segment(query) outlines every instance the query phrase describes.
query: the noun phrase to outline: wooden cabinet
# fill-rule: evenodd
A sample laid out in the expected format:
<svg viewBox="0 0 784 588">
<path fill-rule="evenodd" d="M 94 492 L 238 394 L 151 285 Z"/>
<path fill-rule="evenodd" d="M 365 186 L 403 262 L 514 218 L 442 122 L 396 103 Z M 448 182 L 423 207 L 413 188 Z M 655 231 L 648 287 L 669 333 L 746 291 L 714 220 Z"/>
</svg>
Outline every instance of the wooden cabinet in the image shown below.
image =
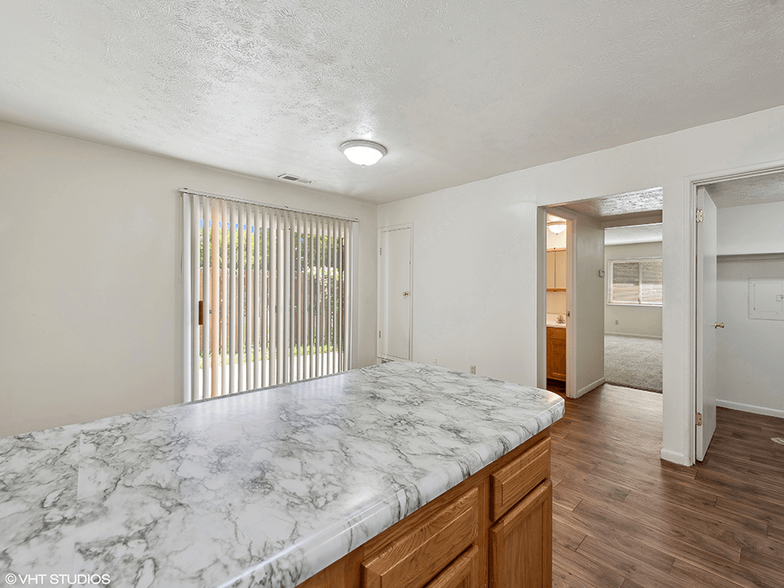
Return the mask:
<svg viewBox="0 0 784 588">
<path fill-rule="evenodd" d="M 520 457 L 506 466 L 491 474 L 491 517 L 494 522 L 499 518 L 537 486 L 548 478 L 550 469 L 550 438 L 541 441 Z"/>
<path fill-rule="evenodd" d="M 550 251 L 548 250 L 546 254 L 546 288 L 551 291 L 555 289 L 555 251 Z"/>
<path fill-rule="evenodd" d="M 362 585 L 367 588 L 390 588 L 423 586 L 443 570 L 476 540 L 479 529 L 479 515 L 478 488 L 472 488 L 459 498 L 434 513 L 419 525 L 391 543 L 380 554 L 362 563 Z"/>
<path fill-rule="evenodd" d="M 566 381 L 566 328 L 547 327 L 547 378 L 562 381 Z"/>
<path fill-rule="evenodd" d="M 550 588 L 552 579 L 552 541 L 549 431 L 544 431 L 432 501 L 303 583 L 299 588 L 488 588 Z"/>
<path fill-rule="evenodd" d="M 566 249 L 547 250 L 547 289 L 551 291 L 565 291 L 567 283 L 567 264 Z"/>
<path fill-rule="evenodd" d="M 426 588 L 480 588 L 481 582 L 481 576 L 479 548 L 475 545 L 470 548 L 458 558 L 435 579 L 426 586 Z"/>
<path fill-rule="evenodd" d="M 552 484 L 546 479 L 505 515 L 490 530 L 490 588 L 543 588 L 552 586 Z"/>
</svg>

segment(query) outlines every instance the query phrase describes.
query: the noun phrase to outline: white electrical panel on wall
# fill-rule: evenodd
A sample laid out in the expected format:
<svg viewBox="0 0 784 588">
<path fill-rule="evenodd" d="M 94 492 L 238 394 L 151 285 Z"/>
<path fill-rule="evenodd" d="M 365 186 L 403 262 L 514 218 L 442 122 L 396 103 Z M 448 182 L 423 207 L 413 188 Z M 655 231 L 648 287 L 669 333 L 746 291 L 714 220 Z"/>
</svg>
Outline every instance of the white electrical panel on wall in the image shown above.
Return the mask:
<svg viewBox="0 0 784 588">
<path fill-rule="evenodd" d="M 749 319 L 777 320 L 784 320 L 784 279 L 749 279 Z"/>
</svg>

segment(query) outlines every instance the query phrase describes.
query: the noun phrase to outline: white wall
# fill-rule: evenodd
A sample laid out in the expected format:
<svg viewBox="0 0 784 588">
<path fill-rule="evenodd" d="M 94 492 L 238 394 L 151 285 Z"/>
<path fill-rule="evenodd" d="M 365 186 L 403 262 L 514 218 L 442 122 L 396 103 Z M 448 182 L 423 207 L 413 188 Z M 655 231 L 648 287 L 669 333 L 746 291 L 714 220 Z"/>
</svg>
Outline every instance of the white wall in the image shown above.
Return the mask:
<svg viewBox="0 0 784 588">
<path fill-rule="evenodd" d="M 662 307 L 650 306 L 635 306 L 611 305 L 606 302 L 609 298 L 609 282 L 610 274 L 608 262 L 612 260 L 635 258 L 662 257 L 662 242 L 652 242 L 650 243 L 638 243 L 609 246 L 605 246 L 605 267 L 606 271 L 605 288 L 605 321 L 604 325 L 605 333 L 661 338 L 662 334 Z"/>
<path fill-rule="evenodd" d="M 477 365 L 477 373 L 517 382 L 536 382 L 536 340 L 529 331 L 536 325 L 530 322 L 536 278 L 537 208 L 532 195 L 521 194 L 507 175 L 491 179 L 429 194 L 380 207 L 379 228 L 413 221 L 413 360 L 428 363 L 437 360 L 439 365 L 468 372 L 470 365 Z"/>
<path fill-rule="evenodd" d="M 567 311 L 567 299 L 566 292 L 554 292 L 548 291 L 546 294 L 546 306 L 548 314 L 565 315 Z M 546 231 L 547 245 L 547 249 L 566 248 L 566 244 L 567 231 L 556 234 L 549 230 Z"/>
<path fill-rule="evenodd" d="M 784 321 L 766 320 L 753 320 L 748 318 L 748 278 L 776 278 L 784 280 L 784 256 L 776 260 L 753 261 L 719 260 L 717 286 L 717 319 L 725 324 L 725 329 L 717 329 L 717 402 L 721 406 L 784 417 L 784 362 L 781 357 L 784 346 Z M 719 239 L 720 244 L 723 236 L 720 232 Z"/>
<path fill-rule="evenodd" d="M 567 296 L 566 292 L 559 292 L 548 291 L 546 295 L 546 305 L 548 314 L 561 315 L 565 315 L 567 311 Z"/>
<path fill-rule="evenodd" d="M 567 231 L 563 231 L 559 233 L 554 233 L 548 229 L 546 235 L 547 233 L 547 249 L 566 248 Z"/>
<path fill-rule="evenodd" d="M 693 342 L 691 338 L 693 271 L 690 240 L 693 213 L 690 201 L 690 180 L 714 178 L 725 172 L 781 162 L 784 157 L 784 106 L 637 142 L 378 207 L 380 226 L 411 222 L 415 223 L 414 269 L 414 337 L 415 357 L 424 358 L 440 352 L 451 366 L 466 370 L 469 355 L 485 374 L 534 385 L 544 364 L 538 340 L 544 341 L 544 305 L 536 277 L 543 277 L 544 254 L 537 255 L 537 242 L 545 243 L 536 221 L 544 222 L 536 207 L 660 186 L 664 192 L 664 296 L 666 303 L 662 313 L 664 349 L 663 437 L 662 458 L 686 464 L 693 463 Z"/>
<path fill-rule="evenodd" d="M 184 187 L 343 216 L 359 218 L 358 259 L 358 365 L 374 364 L 376 309 L 376 206 L 303 188 L 231 174 L 193 164 L 94 144 L 0 123 L 0 360 L 0 436 L 8 435 L 181 402 L 182 378 L 180 244 L 181 202 L 176 189 Z"/>
<path fill-rule="evenodd" d="M 718 209 L 717 216 L 718 240 L 718 255 L 726 255 L 756 253 L 771 253 L 784 252 L 784 202 L 773 203 L 723 208 Z"/>
</svg>

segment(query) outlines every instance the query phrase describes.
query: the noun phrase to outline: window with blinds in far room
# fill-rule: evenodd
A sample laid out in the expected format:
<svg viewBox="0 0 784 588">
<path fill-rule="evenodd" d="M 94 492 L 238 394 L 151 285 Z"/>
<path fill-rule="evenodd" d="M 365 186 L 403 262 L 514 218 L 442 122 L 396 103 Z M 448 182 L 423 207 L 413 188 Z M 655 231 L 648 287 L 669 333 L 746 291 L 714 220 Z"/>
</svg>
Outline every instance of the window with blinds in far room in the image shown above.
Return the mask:
<svg viewBox="0 0 784 588">
<path fill-rule="evenodd" d="M 185 400 L 195 400 L 337 373 L 351 368 L 352 220 L 337 218 L 183 191 L 184 248 L 183 269 L 186 285 Z"/>
<path fill-rule="evenodd" d="M 662 258 L 614 260 L 609 262 L 609 277 L 608 300 L 609 304 L 651 306 L 661 306 L 663 301 L 663 281 Z"/>
</svg>

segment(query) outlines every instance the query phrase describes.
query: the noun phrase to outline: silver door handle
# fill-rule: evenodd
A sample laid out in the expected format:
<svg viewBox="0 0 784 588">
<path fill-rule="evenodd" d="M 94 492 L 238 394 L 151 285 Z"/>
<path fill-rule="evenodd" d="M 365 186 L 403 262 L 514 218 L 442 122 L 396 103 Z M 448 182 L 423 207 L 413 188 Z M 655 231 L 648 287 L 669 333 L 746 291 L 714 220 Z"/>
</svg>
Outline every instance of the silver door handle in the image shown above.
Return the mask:
<svg viewBox="0 0 784 588">
<path fill-rule="evenodd" d="M 725 324 L 723 322 L 721 323 L 714 323 L 714 327 L 715 329 L 722 328 L 722 329 L 725 328 Z"/>
</svg>

